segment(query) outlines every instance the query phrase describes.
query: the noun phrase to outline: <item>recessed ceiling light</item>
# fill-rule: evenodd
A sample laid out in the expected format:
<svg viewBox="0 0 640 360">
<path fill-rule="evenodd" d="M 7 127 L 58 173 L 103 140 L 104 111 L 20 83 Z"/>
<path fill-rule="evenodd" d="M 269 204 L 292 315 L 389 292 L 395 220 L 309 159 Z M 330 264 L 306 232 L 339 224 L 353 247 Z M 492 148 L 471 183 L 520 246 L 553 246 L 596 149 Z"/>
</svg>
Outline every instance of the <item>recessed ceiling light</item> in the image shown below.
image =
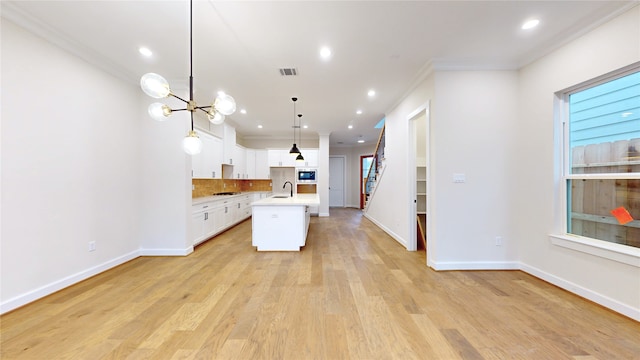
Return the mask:
<svg viewBox="0 0 640 360">
<path fill-rule="evenodd" d="M 362 110 L 357 110 L 356 113 L 357 114 L 359 115 L 362 114 Z"/>
<path fill-rule="evenodd" d="M 348 129 L 352 129 L 353 127 L 353 125 L 348 125 Z"/>
<path fill-rule="evenodd" d="M 375 96 L 376 92 L 373 90 L 369 90 L 367 94 L 370 98 L 371 97 Z"/>
<path fill-rule="evenodd" d="M 139 49 L 139 53 L 146 57 L 151 57 L 153 55 L 152 51 L 148 48 L 144 47 L 140 47 Z"/>
<path fill-rule="evenodd" d="M 240 113 L 245 114 L 248 112 L 244 109 L 242 109 L 241 108 Z"/>
<path fill-rule="evenodd" d="M 360 139 L 356 142 L 360 143 L 364 143 L 366 141 L 362 139 Z"/>
<path fill-rule="evenodd" d="M 256 126 L 260 129 L 261 129 L 264 127 L 261 125 Z"/>
<path fill-rule="evenodd" d="M 320 54 L 321 58 L 325 59 L 325 60 L 330 58 L 332 53 L 330 48 L 326 47 L 322 47 L 320 51 Z"/>
<path fill-rule="evenodd" d="M 540 21 L 537 19 L 531 19 L 529 20 L 528 20 L 524 23 L 523 24 L 521 28 L 524 30 L 528 30 L 534 28 L 539 25 Z"/>
<path fill-rule="evenodd" d="M 308 125 L 303 125 L 303 128 L 306 129 L 308 128 Z"/>
</svg>

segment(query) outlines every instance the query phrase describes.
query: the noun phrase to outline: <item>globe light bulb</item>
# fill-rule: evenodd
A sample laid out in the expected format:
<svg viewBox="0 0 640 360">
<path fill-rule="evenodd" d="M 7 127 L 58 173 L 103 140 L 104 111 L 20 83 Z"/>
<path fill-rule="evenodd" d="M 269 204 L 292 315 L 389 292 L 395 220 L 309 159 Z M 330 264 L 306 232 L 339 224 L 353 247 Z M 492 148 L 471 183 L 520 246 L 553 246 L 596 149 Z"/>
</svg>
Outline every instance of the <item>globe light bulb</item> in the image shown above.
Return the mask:
<svg viewBox="0 0 640 360">
<path fill-rule="evenodd" d="M 210 111 L 207 114 L 209 121 L 213 124 L 218 125 L 223 123 L 225 119 L 225 115 L 224 115 L 218 111 L 217 111 L 212 107 Z"/>
<path fill-rule="evenodd" d="M 163 121 L 167 119 L 171 114 L 172 110 L 166 105 L 161 103 L 156 102 L 149 105 L 148 110 L 148 112 L 151 118 L 157 121 Z"/>
<path fill-rule="evenodd" d="M 141 87 L 144 92 L 148 95 L 154 98 L 164 98 L 170 95 L 170 90 L 168 82 L 161 76 L 155 73 L 147 73 L 142 76 L 140 82 Z"/>
<path fill-rule="evenodd" d="M 202 141 L 199 138 L 196 132 L 192 130 L 183 140 L 183 147 L 185 152 L 190 155 L 194 155 L 198 154 L 202 151 L 203 145 Z"/>
<path fill-rule="evenodd" d="M 224 93 L 219 93 L 218 97 L 214 101 L 212 107 L 223 115 L 230 115 L 234 113 L 236 109 L 236 104 L 234 98 Z"/>
</svg>

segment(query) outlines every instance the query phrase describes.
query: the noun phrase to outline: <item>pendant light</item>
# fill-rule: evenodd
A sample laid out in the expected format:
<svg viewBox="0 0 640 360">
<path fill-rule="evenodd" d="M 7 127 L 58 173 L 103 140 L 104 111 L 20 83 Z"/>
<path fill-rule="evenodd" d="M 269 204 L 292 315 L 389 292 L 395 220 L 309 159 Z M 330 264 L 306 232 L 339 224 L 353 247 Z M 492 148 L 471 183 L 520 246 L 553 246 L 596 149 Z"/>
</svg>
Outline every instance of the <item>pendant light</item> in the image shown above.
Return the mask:
<svg viewBox="0 0 640 360">
<path fill-rule="evenodd" d="M 236 109 L 236 104 L 234 98 L 220 91 L 217 96 L 210 106 L 198 106 L 193 98 L 194 91 L 193 84 L 193 0 L 190 0 L 190 16 L 189 20 L 190 34 L 190 65 L 189 88 L 189 100 L 182 99 L 171 92 L 169 85 L 166 79 L 160 75 L 153 73 L 148 73 L 142 76 L 140 83 L 142 90 L 148 95 L 154 98 L 162 98 L 173 97 L 185 103 L 187 108 L 179 109 L 172 109 L 165 104 L 157 102 L 152 104 L 148 107 L 148 112 L 150 117 L 158 121 L 164 121 L 175 111 L 189 111 L 191 119 L 191 129 L 183 141 L 183 147 L 185 152 L 191 155 L 197 154 L 201 152 L 203 145 L 194 129 L 194 111 L 200 110 L 206 113 L 209 121 L 215 124 L 219 124 L 223 123 L 226 115 L 230 115 L 234 113 Z"/>
<path fill-rule="evenodd" d="M 293 136 L 293 145 L 289 152 L 289 154 L 296 156 L 300 154 L 300 150 L 297 147 L 295 137 L 295 121 L 296 105 L 296 101 L 298 100 L 297 96 L 292 98 L 293 104 Z"/>
<path fill-rule="evenodd" d="M 298 114 L 299 122 L 298 121 L 299 142 L 301 145 L 301 120 L 302 114 Z M 304 157 L 302 156 L 301 152 L 299 152 L 296 158 L 296 161 L 300 163 L 304 161 Z"/>
</svg>

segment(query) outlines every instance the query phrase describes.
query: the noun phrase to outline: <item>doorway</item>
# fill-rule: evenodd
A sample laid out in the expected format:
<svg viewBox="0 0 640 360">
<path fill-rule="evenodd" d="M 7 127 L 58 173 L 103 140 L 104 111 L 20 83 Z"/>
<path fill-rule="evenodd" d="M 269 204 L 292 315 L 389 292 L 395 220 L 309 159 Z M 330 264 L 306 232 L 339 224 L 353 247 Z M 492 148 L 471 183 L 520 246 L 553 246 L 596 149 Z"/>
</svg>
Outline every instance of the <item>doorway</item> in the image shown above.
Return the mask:
<svg viewBox="0 0 640 360">
<path fill-rule="evenodd" d="M 344 156 L 330 156 L 329 161 L 329 207 L 345 207 L 345 168 L 346 160 Z"/>
<path fill-rule="evenodd" d="M 428 258 L 429 249 L 430 219 L 430 202 L 429 189 L 431 184 L 429 178 L 430 173 L 429 168 L 429 103 L 427 103 L 408 116 L 409 126 L 408 143 L 408 172 L 410 195 L 410 205 L 408 209 L 410 231 L 410 240 L 408 244 L 407 249 L 411 251 L 424 250 Z"/>
</svg>

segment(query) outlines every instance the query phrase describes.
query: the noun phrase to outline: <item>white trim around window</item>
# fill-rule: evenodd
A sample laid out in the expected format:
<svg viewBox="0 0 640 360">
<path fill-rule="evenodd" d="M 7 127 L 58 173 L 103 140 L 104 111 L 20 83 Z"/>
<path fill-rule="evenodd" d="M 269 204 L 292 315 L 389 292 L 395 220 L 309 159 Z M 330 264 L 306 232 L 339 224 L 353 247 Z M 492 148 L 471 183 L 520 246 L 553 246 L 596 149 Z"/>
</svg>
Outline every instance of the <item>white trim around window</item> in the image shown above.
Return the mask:
<svg viewBox="0 0 640 360">
<path fill-rule="evenodd" d="M 640 69 L 640 61 L 626 67 L 556 93 L 554 102 L 555 156 L 555 174 L 556 184 L 554 205 L 555 221 L 553 233 L 549 235 L 550 242 L 554 245 L 633 266 L 640 268 L 640 248 L 615 243 L 567 233 L 568 212 L 567 195 L 567 181 L 574 179 L 638 179 L 638 173 L 610 173 L 588 174 L 570 174 L 567 146 L 568 142 L 568 95 L 626 75 L 636 72 Z"/>
</svg>

